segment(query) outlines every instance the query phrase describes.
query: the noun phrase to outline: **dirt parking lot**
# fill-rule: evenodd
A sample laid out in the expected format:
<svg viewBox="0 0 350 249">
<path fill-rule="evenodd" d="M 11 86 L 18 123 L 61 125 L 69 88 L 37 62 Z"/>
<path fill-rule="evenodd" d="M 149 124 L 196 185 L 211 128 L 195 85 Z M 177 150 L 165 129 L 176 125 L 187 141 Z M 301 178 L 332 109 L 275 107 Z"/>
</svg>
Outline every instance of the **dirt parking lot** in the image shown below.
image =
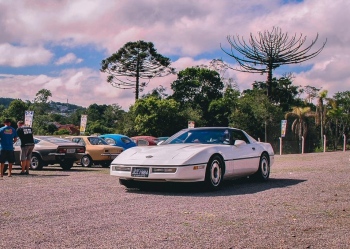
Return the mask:
<svg viewBox="0 0 350 249">
<path fill-rule="evenodd" d="M 265 183 L 255 182 L 249 179 L 226 181 L 222 190 L 215 192 L 204 192 L 199 190 L 197 185 L 162 184 L 148 190 L 127 190 L 118 183 L 118 179 L 109 175 L 109 169 L 97 167 L 89 168 L 75 167 L 70 171 L 62 171 L 60 167 L 48 167 L 41 171 L 32 171 L 30 176 L 20 176 L 18 168 L 13 170 L 13 177 L 4 176 L 0 181 L 0 248 L 236 248 L 350 248 L 350 153 L 349 151 L 277 156 L 273 167 L 270 181 Z"/>
</svg>

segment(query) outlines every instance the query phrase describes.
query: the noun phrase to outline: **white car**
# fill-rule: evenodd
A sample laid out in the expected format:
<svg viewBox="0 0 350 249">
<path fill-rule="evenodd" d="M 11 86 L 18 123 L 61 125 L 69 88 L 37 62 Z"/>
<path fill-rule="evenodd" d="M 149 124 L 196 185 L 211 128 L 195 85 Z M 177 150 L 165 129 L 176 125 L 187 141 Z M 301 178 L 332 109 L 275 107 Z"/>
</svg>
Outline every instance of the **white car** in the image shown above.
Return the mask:
<svg viewBox="0 0 350 249">
<path fill-rule="evenodd" d="M 119 177 L 119 182 L 126 187 L 136 187 L 138 182 L 142 181 L 155 182 L 203 182 L 209 189 L 216 189 L 221 186 L 223 179 L 235 178 L 252 175 L 263 181 L 269 180 L 270 168 L 274 161 L 274 152 L 272 146 L 268 143 L 258 142 L 242 130 L 228 127 L 203 127 L 201 128 L 191 128 L 182 130 L 177 133 L 158 146 L 133 147 L 121 153 L 117 158 L 112 161 L 110 168 L 110 175 Z"/>
</svg>

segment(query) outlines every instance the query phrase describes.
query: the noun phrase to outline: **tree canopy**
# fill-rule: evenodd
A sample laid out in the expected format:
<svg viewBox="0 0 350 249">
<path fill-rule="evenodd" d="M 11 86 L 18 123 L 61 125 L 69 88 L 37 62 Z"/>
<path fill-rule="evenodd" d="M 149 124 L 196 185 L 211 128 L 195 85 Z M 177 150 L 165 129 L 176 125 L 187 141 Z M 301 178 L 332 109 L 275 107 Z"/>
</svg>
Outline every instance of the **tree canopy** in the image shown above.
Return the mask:
<svg viewBox="0 0 350 249">
<path fill-rule="evenodd" d="M 246 41 L 238 35 L 236 36 L 226 36 L 231 49 L 228 51 L 221 46 L 221 49 L 228 55 L 236 60 L 240 67 L 234 70 L 245 72 L 262 74 L 267 73 L 267 94 L 270 98 L 271 94 L 272 71 L 277 68 L 283 65 L 300 63 L 308 60 L 318 55 L 323 49 L 327 40 L 323 44 L 320 48 L 313 52 L 310 52 L 312 48 L 316 43 L 318 39 L 318 33 L 308 46 L 306 43 L 306 37 L 301 34 L 299 36 L 295 35 L 291 37 L 287 33 L 283 33 L 281 29 L 277 27 L 273 27 L 271 31 L 266 30 L 263 32 L 259 32 L 257 37 L 250 33 L 249 41 Z"/>
<path fill-rule="evenodd" d="M 212 118 L 209 114 L 209 109 L 210 103 L 214 100 L 219 99 L 223 97 L 223 91 L 224 85 L 221 79 L 219 74 L 215 71 L 203 68 L 195 67 L 191 67 L 193 68 L 188 68 L 179 72 L 178 77 L 171 85 L 171 89 L 173 90 L 173 94 L 171 98 L 179 102 L 184 108 L 188 107 L 195 108 L 200 108 L 203 113 L 203 119 L 207 121 L 207 125 L 211 125 Z"/>
<path fill-rule="evenodd" d="M 171 62 L 169 58 L 165 57 L 158 53 L 152 42 L 147 42 L 140 40 L 141 41 L 127 43 L 115 53 L 101 62 L 101 71 L 108 74 L 107 81 L 109 83 L 116 88 L 125 89 L 135 89 L 135 100 L 139 99 L 139 94 L 152 78 L 161 77 L 174 73 L 174 69 L 170 67 Z M 145 80 L 142 82 L 139 80 Z"/>
</svg>

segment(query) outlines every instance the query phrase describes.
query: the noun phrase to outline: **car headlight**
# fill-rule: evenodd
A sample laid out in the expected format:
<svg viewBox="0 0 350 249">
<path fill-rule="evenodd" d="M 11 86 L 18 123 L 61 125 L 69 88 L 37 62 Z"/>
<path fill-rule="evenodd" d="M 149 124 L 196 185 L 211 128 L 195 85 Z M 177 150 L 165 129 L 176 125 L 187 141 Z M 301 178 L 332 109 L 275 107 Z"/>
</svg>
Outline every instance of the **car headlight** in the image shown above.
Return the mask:
<svg viewBox="0 0 350 249">
<path fill-rule="evenodd" d="M 174 173 L 176 172 L 176 168 L 152 168 L 152 173 Z"/>
<path fill-rule="evenodd" d="M 119 166 L 114 166 L 116 165 L 113 166 L 112 164 L 112 171 L 121 171 L 130 172 L 131 171 L 131 167 Z"/>
</svg>

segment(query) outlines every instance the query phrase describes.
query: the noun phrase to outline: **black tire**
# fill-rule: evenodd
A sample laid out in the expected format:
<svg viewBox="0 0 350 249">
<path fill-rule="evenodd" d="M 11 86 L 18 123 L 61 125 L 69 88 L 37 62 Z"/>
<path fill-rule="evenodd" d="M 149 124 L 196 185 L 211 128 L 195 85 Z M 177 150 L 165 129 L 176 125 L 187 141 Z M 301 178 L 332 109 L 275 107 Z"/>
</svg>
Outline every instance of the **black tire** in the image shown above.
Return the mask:
<svg viewBox="0 0 350 249">
<path fill-rule="evenodd" d="M 3 172 L 3 176 L 5 174 L 8 168 L 8 164 L 4 164 Z"/>
<path fill-rule="evenodd" d="M 107 168 L 110 167 L 111 162 L 109 161 L 107 162 L 101 162 L 100 164 L 103 168 Z"/>
<path fill-rule="evenodd" d="M 65 161 L 60 163 L 60 167 L 64 170 L 69 170 L 73 167 L 74 161 Z"/>
<path fill-rule="evenodd" d="M 30 168 L 33 170 L 39 170 L 43 168 L 43 163 L 41 157 L 37 154 L 32 154 L 31 160 L 30 163 Z"/>
<path fill-rule="evenodd" d="M 267 153 L 263 153 L 260 158 L 259 163 L 259 167 L 258 171 L 254 174 L 254 178 L 257 180 L 263 181 L 267 181 L 269 179 L 270 173 L 270 159 L 268 154 Z"/>
<path fill-rule="evenodd" d="M 82 157 L 80 161 L 82 166 L 85 167 L 91 167 L 93 163 L 93 162 L 90 156 L 89 155 L 86 155 L 82 156 Z"/>
<path fill-rule="evenodd" d="M 206 171 L 205 182 L 204 182 L 207 189 L 211 190 L 215 190 L 219 189 L 222 185 L 223 178 L 224 172 L 224 163 L 221 157 L 217 155 L 214 155 L 209 161 L 207 165 Z"/>
<path fill-rule="evenodd" d="M 134 181 L 135 180 L 119 179 L 119 183 L 127 188 L 137 188 L 139 186 L 138 182 Z"/>
</svg>

